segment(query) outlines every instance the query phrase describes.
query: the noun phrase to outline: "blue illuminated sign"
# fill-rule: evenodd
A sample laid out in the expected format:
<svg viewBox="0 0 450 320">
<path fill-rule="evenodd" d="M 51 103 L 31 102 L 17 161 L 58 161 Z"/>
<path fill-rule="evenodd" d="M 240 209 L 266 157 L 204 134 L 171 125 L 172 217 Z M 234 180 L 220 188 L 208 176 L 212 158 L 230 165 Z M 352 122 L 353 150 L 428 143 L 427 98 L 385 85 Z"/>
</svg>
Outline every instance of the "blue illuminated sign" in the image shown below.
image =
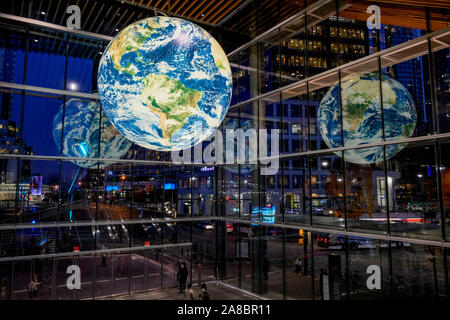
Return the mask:
<svg viewBox="0 0 450 320">
<path fill-rule="evenodd" d="M 106 186 L 105 190 L 108 192 L 109 191 L 119 191 L 119 187 L 117 186 Z"/>
<path fill-rule="evenodd" d="M 256 207 L 252 209 L 252 221 L 256 221 L 255 222 L 259 221 L 265 223 L 275 223 L 276 207 L 269 205 L 267 206 L 262 208 Z M 257 224 L 253 224 L 251 225 L 255 225 Z"/>
<path fill-rule="evenodd" d="M 173 183 L 166 183 L 168 184 L 164 184 L 164 190 L 174 190 L 175 188 L 175 184 Z"/>
</svg>

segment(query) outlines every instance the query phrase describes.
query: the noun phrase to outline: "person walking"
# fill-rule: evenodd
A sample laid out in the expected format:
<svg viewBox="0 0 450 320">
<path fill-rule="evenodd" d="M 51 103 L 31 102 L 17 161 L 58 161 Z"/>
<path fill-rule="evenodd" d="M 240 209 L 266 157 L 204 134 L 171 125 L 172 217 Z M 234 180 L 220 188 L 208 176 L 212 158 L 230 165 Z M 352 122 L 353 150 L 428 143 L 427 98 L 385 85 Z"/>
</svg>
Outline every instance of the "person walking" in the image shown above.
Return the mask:
<svg viewBox="0 0 450 320">
<path fill-rule="evenodd" d="M 199 295 L 200 299 L 201 299 L 205 301 L 210 300 L 210 298 L 209 294 L 207 290 L 206 283 L 202 283 L 201 286 L 201 287 Z"/>
<path fill-rule="evenodd" d="M 184 296 L 184 300 L 194 300 L 194 291 L 192 287 L 192 285 L 193 284 L 189 283 L 186 290 L 185 289 Z"/>
<path fill-rule="evenodd" d="M 28 290 L 29 295 L 30 299 L 36 298 L 37 296 L 37 290 L 38 286 L 42 283 L 39 283 L 37 278 L 37 274 L 33 274 L 33 277 L 29 283 Z"/>
<path fill-rule="evenodd" d="M 186 287 L 186 283 L 188 275 L 188 272 L 187 267 L 185 262 L 180 261 L 179 264 L 178 268 L 177 279 L 179 283 L 180 293 L 182 293 L 185 291 Z"/>
<path fill-rule="evenodd" d="M 2 300 L 7 299 L 7 279 L 5 278 L 4 277 L 1 281 L 0 298 Z"/>
<path fill-rule="evenodd" d="M 300 271 L 301 273 L 302 265 L 302 259 L 300 255 L 298 255 L 295 260 L 294 262 L 295 264 L 295 272 L 297 275 Z"/>
<path fill-rule="evenodd" d="M 107 257 L 105 253 L 102 253 L 101 255 L 102 267 L 106 267 L 106 261 Z M 101 247 L 102 250 L 105 250 L 106 249 L 106 245 L 104 243 Z"/>
</svg>

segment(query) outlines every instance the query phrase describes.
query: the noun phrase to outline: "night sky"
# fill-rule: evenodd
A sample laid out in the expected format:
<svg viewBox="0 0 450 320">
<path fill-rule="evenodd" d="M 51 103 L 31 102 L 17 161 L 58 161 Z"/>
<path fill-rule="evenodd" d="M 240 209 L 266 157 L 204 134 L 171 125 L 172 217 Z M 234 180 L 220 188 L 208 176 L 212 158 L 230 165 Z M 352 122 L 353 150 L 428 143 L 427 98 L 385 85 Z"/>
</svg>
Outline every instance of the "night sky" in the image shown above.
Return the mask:
<svg viewBox="0 0 450 320">
<path fill-rule="evenodd" d="M 32 147 L 32 150 L 35 155 L 44 155 L 59 156 L 58 149 L 53 139 L 52 132 L 53 128 L 52 123 L 54 118 L 62 104 L 62 99 L 56 99 L 25 95 L 24 118 L 24 128 L 23 132 L 25 144 Z M 65 57 L 60 55 L 54 55 L 32 52 L 28 52 L 28 64 L 26 76 L 26 84 L 36 86 L 58 89 L 64 89 L 64 79 Z M 92 93 L 92 84 L 93 64 L 92 60 L 69 57 L 68 61 L 67 84 L 68 89 L 75 84 L 77 88 L 73 91 L 78 91 Z M 44 185 L 50 182 L 45 178 L 58 174 L 59 167 L 58 162 L 52 161 L 42 161 L 36 160 L 32 162 L 32 175 L 40 174 L 44 176 Z M 17 49 L 13 83 L 23 83 L 24 65 L 25 55 L 23 51 Z M 21 95 L 15 94 L 12 101 L 12 116 L 11 120 L 16 122 L 18 126 L 20 125 L 21 107 Z M 78 167 L 69 163 L 64 165 L 65 175 L 70 176 L 74 176 Z"/>
</svg>

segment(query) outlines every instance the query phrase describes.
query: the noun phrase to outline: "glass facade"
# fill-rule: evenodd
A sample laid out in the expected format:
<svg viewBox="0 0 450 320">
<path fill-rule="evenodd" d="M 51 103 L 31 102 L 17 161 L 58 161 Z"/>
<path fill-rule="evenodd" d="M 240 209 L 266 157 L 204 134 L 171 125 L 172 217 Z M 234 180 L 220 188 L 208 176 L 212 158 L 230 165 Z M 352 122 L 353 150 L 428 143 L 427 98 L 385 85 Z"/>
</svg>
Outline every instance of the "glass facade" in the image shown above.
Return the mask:
<svg viewBox="0 0 450 320">
<path fill-rule="evenodd" d="M 384 299 L 394 296 L 412 298 L 442 299 L 450 297 L 448 249 L 450 245 L 450 114 L 449 103 L 450 31 L 449 8 L 400 6 L 370 1 L 308 1 L 308 7 L 280 24 L 253 36 L 228 54 L 233 80 L 231 105 L 219 129 L 227 143 L 233 141 L 232 157 L 239 156 L 242 146 L 244 161 L 207 162 L 204 158 L 211 145 L 205 141 L 199 144 L 203 161 L 197 161 L 195 150 L 187 162 L 175 164 L 169 152 L 153 151 L 131 143 L 121 158 L 108 157 L 100 142 L 111 133 L 100 122 L 104 115 L 97 91 L 97 67 L 110 38 L 99 36 L 110 27 L 88 34 L 4 16 L 0 17 L 0 272 L 2 299 L 28 299 L 28 284 L 35 273 L 39 277 L 39 299 L 96 299 L 113 295 L 177 286 L 176 267 L 180 259 L 188 264 L 190 283 L 219 281 L 269 299 L 304 300 Z M 64 157 L 64 133 L 73 118 L 65 112 L 74 100 L 86 105 L 99 104 L 89 128 L 96 133 L 93 153 L 85 157 Z M 401 96 L 409 97 L 415 114 L 413 126 L 401 117 L 412 118 L 411 113 L 395 113 L 392 107 Z M 66 268 L 72 264 L 81 268 L 81 290 L 68 290 Z M 380 28 L 367 28 L 368 5 L 378 5 L 381 11 Z M 367 95 L 354 96 L 348 81 L 371 82 L 363 87 Z M 379 287 L 369 289 L 373 267 L 379 272 Z M 217 146 L 214 152 L 216 161 L 222 152 L 225 161 L 230 154 Z M 353 131 L 371 138 L 355 142 Z M 230 135 L 239 130 L 245 133 L 244 141 Z M 62 115 L 58 128 L 54 120 L 58 113 Z M 258 156 L 253 160 L 250 150 L 256 150 Z M 371 113 L 373 122 L 362 120 Z M 328 100 L 330 113 L 324 112 Z"/>
</svg>

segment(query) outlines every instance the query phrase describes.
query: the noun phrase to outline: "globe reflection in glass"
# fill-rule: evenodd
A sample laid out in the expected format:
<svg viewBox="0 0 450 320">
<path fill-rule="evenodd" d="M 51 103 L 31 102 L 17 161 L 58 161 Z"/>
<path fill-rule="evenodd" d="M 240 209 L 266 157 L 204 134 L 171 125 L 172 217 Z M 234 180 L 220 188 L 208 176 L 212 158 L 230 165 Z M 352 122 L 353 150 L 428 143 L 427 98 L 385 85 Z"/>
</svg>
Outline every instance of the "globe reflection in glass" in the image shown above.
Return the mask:
<svg viewBox="0 0 450 320">
<path fill-rule="evenodd" d="M 323 139 L 329 148 L 337 148 L 342 146 L 341 126 L 343 125 L 344 146 L 360 146 L 381 142 L 383 135 L 379 77 L 378 73 L 362 73 L 342 78 L 342 91 L 339 83 L 333 84 L 325 95 L 320 103 L 317 116 L 319 129 Z M 385 75 L 382 75 L 382 104 L 384 116 L 384 128 L 386 140 L 393 140 L 411 137 L 416 127 L 417 114 L 412 96 L 401 83 Z M 366 164 L 375 163 L 383 160 L 383 147 L 371 147 L 361 149 L 345 150 L 345 161 L 358 164 Z M 386 145 L 386 158 L 389 159 L 405 147 L 404 143 L 399 144 Z M 342 97 L 342 118 L 340 108 L 340 101 Z M 341 154 L 336 152 L 337 156 Z"/>
<path fill-rule="evenodd" d="M 116 128 L 128 139 L 145 148 L 161 151 L 174 151 L 188 148 L 206 139 L 217 129 L 227 112 L 231 98 L 232 86 L 231 71 L 227 57 L 218 42 L 207 32 L 193 23 L 175 18 L 159 16 L 138 21 L 126 27 L 111 41 L 101 58 L 98 74 L 98 82 L 99 94 L 106 114 Z"/>
<path fill-rule="evenodd" d="M 88 101 L 77 99 L 70 99 L 65 104 L 64 119 L 64 136 L 62 142 L 62 155 L 68 157 L 73 157 L 86 158 L 86 160 L 72 160 L 73 163 L 81 167 L 88 168 L 97 168 L 97 161 L 89 161 L 88 158 L 99 158 L 98 148 L 100 147 L 100 157 L 111 159 L 118 159 L 124 156 L 130 148 L 132 143 L 118 132 L 103 113 L 101 120 L 101 137 L 99 146 L 100 104 L 96 101 Z M 63 104 L 53 120 L 53 139 L 60 152 L 61 138 L 61 134 L 63 126 Z M 103 163 L 100 162 L 100 168 L 113 163 Z"/>
</svg>

